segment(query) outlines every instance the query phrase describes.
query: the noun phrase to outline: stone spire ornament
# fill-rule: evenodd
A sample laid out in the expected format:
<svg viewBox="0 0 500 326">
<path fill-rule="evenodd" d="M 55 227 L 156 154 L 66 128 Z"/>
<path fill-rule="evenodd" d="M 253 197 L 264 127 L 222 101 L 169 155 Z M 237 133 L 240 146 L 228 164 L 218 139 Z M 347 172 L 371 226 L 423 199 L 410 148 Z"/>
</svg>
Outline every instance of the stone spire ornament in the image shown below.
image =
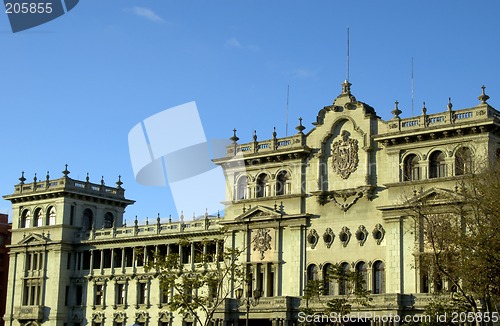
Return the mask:
<svg viewBox="0 0 500 326">
<path fill-rule="evenodd" d="M 296 129 L 298 132 L 299 133 L 304 133 L 302 132 L 306 129 L 302 124 L 302 120 L 303 120 L 301 116 L 299 119 L 299 124 L 296 128 Z"/>
<path fill-rule="evenodd" d="M 397 119 L 401 118 L 398 116 L 403 112 L 399 109 L 398 104 L 399 106 L 399 103 L 396 99 L 395 104 L 395 109 L 390 112 L 395 116 L 392 118 L 397 118 Z"/>
<path fill-rule="evenodd" d="M 485 89 L 486 88 L 483 84 L 482 86 L 482 93 L 478 98 L 481 102 L 481 104 L 487 104 L 487 102 L 486 101 L 490 98 L 487 94 L 486 96 Z"/>
<path fill-rule="evenodd" d="M 233 136 L 229 139 L 234 143 L 236 143 L 239 139 L 236 134 L 237 129 L 233 129 Z"/>
</svg>

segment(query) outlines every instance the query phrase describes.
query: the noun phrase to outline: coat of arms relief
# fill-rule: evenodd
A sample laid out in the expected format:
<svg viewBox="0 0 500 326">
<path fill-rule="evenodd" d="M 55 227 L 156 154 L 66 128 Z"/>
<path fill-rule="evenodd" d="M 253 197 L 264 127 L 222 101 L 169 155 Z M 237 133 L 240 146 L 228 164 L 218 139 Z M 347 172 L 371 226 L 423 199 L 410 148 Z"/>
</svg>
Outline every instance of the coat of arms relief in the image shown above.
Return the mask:
<svg viewBox="0 0 500 326">
<path fill-rule="evenodd" d="M 341 140 L 337 141 L 332 144 L 332 160 L 333 170 L 344 179 L 347 179 L 357 168 L 359 160 L 358 155 L 358 140 L 349 138 L 349 132 L 344 129 L 341 133 Z"/>
<path fill-rule="evenodd" d="M 258 251 L 260 254 L 260 259 L 263 260 L 265 256 L 266 251 L 271 249 L 271 241 L 272 239 L 270 233 L 269 235 L 270 230 L 266 229 L 258 229 L 257 232 L 253 238 L 253 249 L 254 251 Z"/>
</svg>

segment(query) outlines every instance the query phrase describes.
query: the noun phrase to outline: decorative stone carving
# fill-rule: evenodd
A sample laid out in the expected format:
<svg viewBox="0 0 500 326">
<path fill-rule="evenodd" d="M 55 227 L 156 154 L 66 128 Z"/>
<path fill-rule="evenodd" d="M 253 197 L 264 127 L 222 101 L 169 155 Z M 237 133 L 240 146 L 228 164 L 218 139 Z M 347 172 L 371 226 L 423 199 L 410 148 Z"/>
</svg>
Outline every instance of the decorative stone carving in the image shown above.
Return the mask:
<svg viewBox="0 0 500 326">
<path fill-rule="evenodd" d="M 373 239 L 374 238 L 376 241 L 377 245 L 380 245 L 385 235 L 385 230 L 382 226 L 381 224 L 377 224 L 372 232 Z"/>
<path fill-rule="evenodd" d="M 341 140 L 337 141 L 332 144 L 332 154 L 333 170 L 344 179 L 346 179 L 356 170 L 359 161 L 358 154 L 358 140 L 354 139 L 349 139 L 349 133 L 344 129 L 341 134 Z"/>
<path fill-rule="evenodd" d="M 159 317 L 159 321 L 166 323 L 169 323 L 172 319 L 172 313 L 168 311 L 161 311 L 158 313 Z"/>
<path fill-rule="evenodd" d="M 373 197 L 375 188 L 372 186 L 364 186 L 353 189 L 348 189 L 336 191 L 329 191 L 317 192 L 318 197 L 317 200 L 320 205 L 324 205 L 331 201 L 335 203 L 341 210 L 345 212 L 352 206 L 361 198 L 364 196 L 370 201 Z"/>
<path fill-rule="evenodd" d="M 114 312 L 113 315 L 113 320 L 118 323 L 125 323 L 127 317 L 125 312 L 119 311 L 121 312 Z"/>
<path fill-rule="evenodd" d="M 330 227 L 325 230 L 325 232 L 323 235 L 323 239 L 328 249 L 329 248 L 330 248 L 334 241 L 335 235 Z"/>
<path fill-rule="evenodd" d="M 266 229 L 258 229 L 256 234 L 253 239 L 253 244 L 254 242 L 253 249 L 255 251 L 259 251 L 261 260 L 264 259 L 264 255 L 266 251 L 271 249 L 271 242 L 272 238 L 269 234 L 270 230 Z"/>
<path fill-rule="evenodd" d="M 339 239 L 343 246 L 344 247 L 346 247 L 350 240 L 352 234 L 351 233 L 348 227 L 344 226 L 339 234 Z"/>
<path fill-rule="evenodd" d="M 146 323 L 149 318 L 149 316 L 148 312 L 145 311 L 135 312 L 135 321 L 138 322 L 142 323 Z"/>
<path fill-rule="evenodd" d="M 314 249 L 318 242 L 319 238 L 319 236 L 316 230 L 315 229 L 311 229 L 307 237 L 307 241 L 311 247 L 311 249 Z"/>
<path fill-rule="evenodd" d="M 103 323 L 105 318 L 105 316 L 104 312 L 93 312 L 92 315 L 92 321 L 96 322 L 97 323 Z"/>
<path fill-rule="evenodd" d="M 358 227 L 358 229 L 355 234 L 357 240 L 361 247 L 362 246 L 363 246 L 366 241 L 368 236 L 368 232 L 363 224 Z"/>
</svg>

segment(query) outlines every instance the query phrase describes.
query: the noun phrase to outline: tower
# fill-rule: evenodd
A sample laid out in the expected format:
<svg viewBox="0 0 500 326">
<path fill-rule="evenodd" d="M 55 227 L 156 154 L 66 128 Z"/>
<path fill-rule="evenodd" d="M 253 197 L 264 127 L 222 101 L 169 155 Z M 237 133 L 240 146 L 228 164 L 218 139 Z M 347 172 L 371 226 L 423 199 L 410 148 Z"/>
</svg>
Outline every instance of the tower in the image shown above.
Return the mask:
<svg viewBox="0 0 500 326">
<path fill-rule="evenodd" d="M 74 320 L 75 309 L 83 300 L 84 292 L 80 291 L 75 281 L 75 271 L 83 264 L 84 254 L 75 250 L 82 238 L 82 234 L 95 232 L 96 228 L 111 229 L 122 225 L 124 209 L 135 202 L 125 198 L 120 177 L 116 183 L 116 187 L 106 186 L 102 178 L 100 184 L 91 183 L 87 174 L 86 182 L 71 179 L 66 165 L 61 178 L 51 180 L 48 172 L 42 181 L 35 176 L 32 183 L 27 183 L 23 173 L 12 194 L 3 197 L 12 202 L 13 211 L 12 240 L 10 250 L 9 280 L 5 319 L 7 325 L 23 324 L 34 325 L 44 324 L 62 326 Z"/>
</svg>

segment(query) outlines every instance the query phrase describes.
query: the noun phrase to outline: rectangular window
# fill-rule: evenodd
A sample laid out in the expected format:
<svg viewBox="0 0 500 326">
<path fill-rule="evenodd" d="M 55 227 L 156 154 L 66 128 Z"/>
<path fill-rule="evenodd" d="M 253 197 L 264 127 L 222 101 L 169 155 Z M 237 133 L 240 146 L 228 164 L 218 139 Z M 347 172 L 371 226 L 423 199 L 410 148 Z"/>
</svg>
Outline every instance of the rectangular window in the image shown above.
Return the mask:
<svg viewBox="0 0 500 326">
<path fill-rule="evenodd" d="M 83 252 L 83 270 L 88 270 L 90 269 L 90 265 L 91 255 L 90 251 L 87 251 Z"/>
<path fill-rule="evenodd" d="M 71 269 L 71 262 L 72 254 L 70 253 L 68 253 L 67 258 L 67 269 Z"/>
<path fill-rule="evenodd" d="M 75 206 L 73 205 L 71 205 L 70 210 L 70 225 L 74 225 L 74 220 Z"/>
<path fill-rule="evenodd" d="M 119 305 L 124 305 L 125 303 L 125 284 L 121 283 L 117 283 L 116 286 L 115 290 L 116 292 L 116 304 Z"/>
<path fill-rule="evenodd" d="M 138 304 L 146 304 L 147 300 L 147 283 L 144 283 L 140 282 L 142 283 L 138 283 L 138 289 L 137 293 L 138 297 L 137 300 Z"/>
<path fill-rule="evenodd" d="M 168 303 L 169 299 L 170 290 L 160 287 L 160 303 L 164 304 Z"/>
<path fill-rule="evenodd" d="M 102 305 L 103 303 L 103 285 L 97 284 L 99 285 L 95 285 L 95 299 L 94 301 L 95 305 Z"/>
<path fill-rule="evenodd" d="M 83 301 L 83 286 L 81 285 L 76 285 L 75 298 L 76 305 L 81 306 Z"/>
<path fill-rule="evenodd" d="M 64 305 L 67 306 L 68 306 L 68 302 L 69 290 L 69 286 L 66 286 L 65 291 L 65 296 Z"/>
</svg>

